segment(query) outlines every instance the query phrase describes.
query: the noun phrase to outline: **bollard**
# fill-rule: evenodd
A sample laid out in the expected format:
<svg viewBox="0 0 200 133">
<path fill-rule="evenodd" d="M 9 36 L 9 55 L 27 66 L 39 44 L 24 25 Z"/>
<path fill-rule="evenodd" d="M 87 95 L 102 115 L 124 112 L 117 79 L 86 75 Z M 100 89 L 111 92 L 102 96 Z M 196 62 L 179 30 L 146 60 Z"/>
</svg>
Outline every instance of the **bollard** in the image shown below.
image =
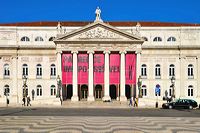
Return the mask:
<svg viewBox="0 0 200 133">
<path fill-rule="evenodd" d="M 158 108 L 158 102 L 156 102 L 156 108 Z"/>
</svg>

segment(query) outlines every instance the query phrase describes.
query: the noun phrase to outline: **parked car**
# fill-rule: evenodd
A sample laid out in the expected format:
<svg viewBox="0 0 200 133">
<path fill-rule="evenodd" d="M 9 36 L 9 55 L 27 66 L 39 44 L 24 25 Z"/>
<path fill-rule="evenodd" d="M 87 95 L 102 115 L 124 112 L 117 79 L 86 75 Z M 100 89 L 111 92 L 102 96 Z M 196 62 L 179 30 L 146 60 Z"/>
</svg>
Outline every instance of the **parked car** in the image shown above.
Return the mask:
<svg viewBox="0 0 200 133">
<path fill-rule="evenodd" d="M 162 108 L 167 109 L 167 108 L 170 109 L 177 108 L 192 109 L 198 107 L 198 105 L 196 101 L 191 99 L 176 99 L 178 100 L 167 103 L 164 103 L 162 106 Z"/>
</svg>

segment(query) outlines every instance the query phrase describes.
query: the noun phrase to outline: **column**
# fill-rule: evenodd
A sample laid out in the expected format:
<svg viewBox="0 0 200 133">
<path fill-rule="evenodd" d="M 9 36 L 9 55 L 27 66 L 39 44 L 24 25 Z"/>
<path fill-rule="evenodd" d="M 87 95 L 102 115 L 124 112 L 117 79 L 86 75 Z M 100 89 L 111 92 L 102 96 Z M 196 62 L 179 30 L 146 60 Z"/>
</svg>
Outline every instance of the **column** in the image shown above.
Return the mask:
<svg viewBox="0 0 200 133">
<path fill-rule="evenodd" d="M 87 100 L 90 101 L 94 101 L 94 89 L 93 85 L 94 87 L 93 82 L 93 57 L 94 51 L 88 51 L 89 57 L 89 77 L 88 82 L 89 88 L 88 86 L 89 90 L 89 95 Z"/>
<path fill-rule="evenodd" d="M 120 101 L 127 101 L 127 97 L 125 95 L 125 57 L 126 51 L 120 51 L 121 56 L 120 63 Z"/>
<path fill-rule="evenodd" d="M 78 51 L 74 51 L 70 52 L 73 54 L 73 95 L 71 99 L 71 101 L 78 101 L 78 90 L 77 81 L 78 77 L 77 70 L 77 57 Z"/>
<path fill-rule="evenodd" d="M 136 97 L 138 97 L 139 93 L 139 92 L 138 88 L 139 90 L 138 85 L 138 79 L 141 73 L 140 70 L 141 72 L 141 66 L 140 68 L 141 64 L 140 61 L 141 63 L 141 51 L 136 51 L 136 55 L 137 53 L 136 58 L 137 58 L 136 61 Z"/>
<path fill-rule="evenodd" d="M 180 57 L 180 73 L 179 71 L 180 77 L 180 90 L 179 90 L 175 90 L 175 94 L 176 98 L 179 98 L 177 94 L 178 91 L 180 92 L 179 95 L 180 93 L 180 98 L 185 96 L 185 88 L 186 90 L 185 85 L 185 77 L 186 71 L 184 71 L 188 69 L 185 69 L 185 57 L 181 56 L 183 57 Z M 177 88 L 175 85 L 176 88 L 174 89 L 177 89 Z"/>
<path fill-rule="evenodd" d="M 105 56 L 105 60 L 104 65 L 105 65 L 104 78 L 104 94 L 103 101 L 106 101 L 111 100 L 110 96 L 109 95 L 109 89 L 110 85 L 109 82 L 110 84 L 109 77 L 110 79 L 109 72 L 109 57 L 110 51 L 104 51 Z"/>
<path fill-rule="evenodd" d="M 63 91 L 62 91 L 62 69 L 61 68 L 63 68 L 61 67 L 61 63 L 62 63 L 62 58 L 61 58 L 62 51 L 57 51 L 57 69 L 56 70 L 57 70 L 57 75 L 60 77 L 60 80 L 61 80 L 61 86 L 60 86 L 61 87 L 60 90 L 56 91 L 60 93 L 61 99 L 63 99 L 63 97 L 62 97 L 63 95 L 62 94 Z M 57 89 L 59 89 L 58 85 L 57 85 Z M 59 91 L 60 91 L 60 92 Z"/>
<path fill-rule="evenodd" d="M 12 57 L 12 65 L 13 63 L 12 67 L 13 71 L 12 72 L 13 78 L 12 76 L 13 81 L 12 79 L 12 84 L 13 92 L 11 91 L 12 92 L 11 96 L 13 97 L 9 97 L 13 99 L 11 100 L 14 101 L 18 103 L 19 103 L 18 87 L 17 79 L 18 75 L 18 71 L 17 67 L 18 69 L 17 65 L 18 67 L 17 63 L 18 65 L 17 61 L 18 57 L 17 56 L 13 56 L 15 57 Z"/>
</svg>

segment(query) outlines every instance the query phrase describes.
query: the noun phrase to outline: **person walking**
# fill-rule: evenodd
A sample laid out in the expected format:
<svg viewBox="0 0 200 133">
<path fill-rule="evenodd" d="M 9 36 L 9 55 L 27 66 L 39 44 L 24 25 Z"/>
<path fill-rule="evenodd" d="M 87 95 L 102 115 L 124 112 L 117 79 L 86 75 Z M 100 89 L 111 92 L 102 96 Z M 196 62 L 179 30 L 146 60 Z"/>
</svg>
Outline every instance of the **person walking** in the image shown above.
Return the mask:
<svg viewBox="0 0 200 133">
<path fill-rule="evenodd" d="M 28 105 L 32 106 L 31 105 L 30 100 L 31 102 L 30 97 L 27 97 L 27 106 L 30 106 Z"/>
<path fill-rule="evenodd" d="M 23 104 L 21 105 L 24 106 L 25 106 L 25 101 L 26 103 L 25 98 L 24 96 L 22 99 Z"/>
</svg>

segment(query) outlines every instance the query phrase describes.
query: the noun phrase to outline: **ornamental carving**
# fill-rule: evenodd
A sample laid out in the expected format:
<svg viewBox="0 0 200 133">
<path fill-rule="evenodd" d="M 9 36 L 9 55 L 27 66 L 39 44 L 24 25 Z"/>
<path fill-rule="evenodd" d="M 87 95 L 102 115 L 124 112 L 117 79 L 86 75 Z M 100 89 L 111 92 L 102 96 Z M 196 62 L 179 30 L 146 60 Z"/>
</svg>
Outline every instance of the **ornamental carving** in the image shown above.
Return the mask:
<svg viewBox="0 0 200 133">
<path fill-rule="evenodd" d="M 43 58 L 41 57 L 36 57 L 35 60 L 37 62 L 42 62 L 43 60 Z"/>
<path fill-rule="evenodd" d="M 6 62 L 10 62 L 11 57 L 5 56 L 4 58 L 3 56 L 3 61 Z"/>
<path fill-rule="evenodd" d="M 49 57 L 49 62 L 55 62 L 56 61 L 56 57 Z"/>
<path fill-rule="evenodd" d="M 90 38 L 93 39 L 91 38 L 100 39 L 119 39 L 121 38 L 120 35 L 119 35 L 115 33 L 100 27 L 96 27 L 98 28 L 95 28 L 91 30 L 81 33 L 78 38 L 81 39 L 85 39 L 86 37 L 86 39 Z"/>
<path fill-rule="evenodd" d="M 24 62 L 28 62 L 29 61 L 29 57 L 21 57 L 21 61 Z"/>
</svg>

